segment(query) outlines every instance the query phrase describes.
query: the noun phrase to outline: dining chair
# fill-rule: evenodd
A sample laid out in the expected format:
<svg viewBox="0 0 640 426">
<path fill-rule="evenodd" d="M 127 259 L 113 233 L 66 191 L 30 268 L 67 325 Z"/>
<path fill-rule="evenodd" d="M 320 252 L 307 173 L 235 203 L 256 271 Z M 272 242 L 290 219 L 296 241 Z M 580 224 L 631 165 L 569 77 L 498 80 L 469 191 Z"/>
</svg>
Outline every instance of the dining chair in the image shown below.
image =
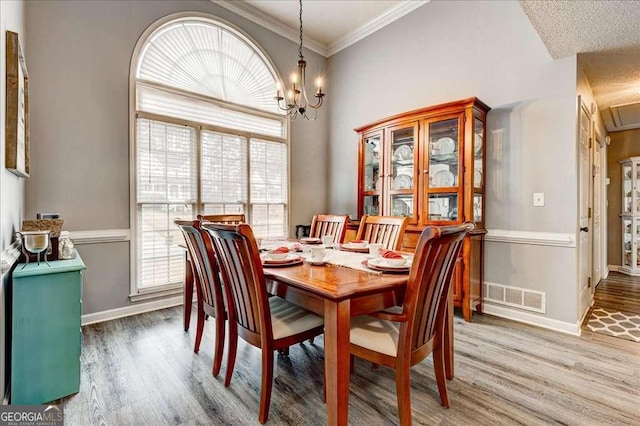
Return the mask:
<svg viewBox="0 0 640 426">
<path fill-rule="evenodd" d="M 333 236 L 335 243 L 342 243 L 347 229 L 347 225 L 349 218 L 347 215 L 314 215 L 313 219 L 312 219 L 309 237 L 314 238 L 321 238 L 328 235 Z"/>
<path fill-rule="evenodd" d="M 351 323 L 350 344 L 352 363 L 354 356 L 395 369 L 396 373 L 396 387 L 400 425 L 411 425 L 410 372 L 410 367 L 420 362 L 433 352 L 434 371 L 442 405 L 448 408 L 449 402 L 445 377 L 444 354 L 445 323 L 447 302 L 454 266 L 465 236 L 476 227 L 473 223 L 467 222 L 461 225 L 445 226 L 428 226 L 422 232 L 418 243 L 407 284 L 403 305 L 391 309 L 353 318 Z"/>
<path fill-rule="evenodd" d="M 235 224 L 246 223 L 246 218 L 244 214 L 214 214 L 210 215 L 198 215 L 197 218 L 198 220 L 217 223 L 231 224 Z"/>
<path fill-rule="evenodd" d="M 229 386 L 236 357 L 238 336 L 250 344 L 262 349 L 262 378 L 259 417 L 260 423 L 265 423 L 268 418 L 273 378 L 273 352 L 314 337 L 323 333 L 323 318 L 291 303 L 277 296 L 268 297 L 262 265 L 257 244 L 250 226 L 245 224 L 236 225 L 208 224 L 202 226 L 211 233 L 221 271 L 223 287 L 228 304 L 229 330 L 229 343 L 225 386 Z"/>
<path fill-rule="evenodd" d="M 225 320 L 226 316 L 221 281 L 213 247 L 213 242 L 210 235 L 201 228 L 200 220 L 190 221 L 175 220 L 175 224 L 180 228 L 184 236 L 194 272 L 198 302 L 198 309 L 197 330 L 194 348 L 194 352 L 198 354 L 204 328 L 205 314 L 215 318 L 215 339 L 213 369 L 213 375 L 218 376 L 221 366 L 225 336 Z"/>
<path fill-rule="evenodd" d="M 361 220 L 356 237 L 357 240 L 365 240 L 372 243 L 382 244 L 385 249 L 392 250 L 401 250 L 405 230 L 409 220 L 409 217 L 386 216 L 374 216 L 364 215 Z"/>
<path fill-rule="evenodd" d="M 219 214 L 215 215 L 198 215 L 196 219 L 203 221 L 232 224 L 245 223 L 246 221 L 244 214 Z M 198 326 L 197 335 L 202 336 L 204 326 L 204 322 L 207 318 L 209 314 L 203 310 L 201 305 L 198 304 L 197 312 L 198 318 L 197 322 Z M 194 267 L 191 263 L 190 256 L 187 260 L 188 265 L 186 266 L 192 268 L 193 281 L 197 281 L 199 279 Z M 185 331 L 187 331 L 190 317 L 190 309 L 187 308 L 185 318 Z M 186 297 L 185 303 L 189 303 L 191 300 L 187 294 Z M 197 346 L 199 348 L 199 339 L 196 338 Z M 196 354 L 198 351 L 196 348 L 195 350 Z M 210 238 L 207 234 L 206 238 Z M 200 227 L 200 232 L 203 232 Z M 198 288 L 196 283 L 196 289 Z"/>
</svg>

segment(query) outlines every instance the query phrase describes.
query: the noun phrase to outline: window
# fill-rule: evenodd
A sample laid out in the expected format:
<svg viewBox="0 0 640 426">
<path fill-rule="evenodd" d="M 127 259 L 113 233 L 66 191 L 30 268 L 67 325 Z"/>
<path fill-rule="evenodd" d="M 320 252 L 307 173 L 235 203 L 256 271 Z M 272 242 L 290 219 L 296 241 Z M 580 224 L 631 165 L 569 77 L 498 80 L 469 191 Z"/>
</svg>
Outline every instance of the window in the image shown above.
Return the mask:
<svg viewBox="0 0 640 426">
<path fill-rule="evenodd" d="M 201 17 L 185 17 L 166 22 L 142 37 L 136 50 L 139 54 L 134 64 L 135 79 L 132 86 L 135 109 L 131 166 L 135 169 L 132 196 L 132 220 L 135 230 L 132 246 L 132 295 L 169 290 L 181 285 L 184 275 L 184 250 L 177 245 L 182 243 L 182 235 L 173 222 L 177 218 L 190 219 L 199 214 L 244 213 L 258 237 L 286 237 L 288 226 L 288 139 L 285 118 L 279 114 L 273 98 L 278 77 L 266 56 L 245 36 L 228 24 Z"/>
</svg>

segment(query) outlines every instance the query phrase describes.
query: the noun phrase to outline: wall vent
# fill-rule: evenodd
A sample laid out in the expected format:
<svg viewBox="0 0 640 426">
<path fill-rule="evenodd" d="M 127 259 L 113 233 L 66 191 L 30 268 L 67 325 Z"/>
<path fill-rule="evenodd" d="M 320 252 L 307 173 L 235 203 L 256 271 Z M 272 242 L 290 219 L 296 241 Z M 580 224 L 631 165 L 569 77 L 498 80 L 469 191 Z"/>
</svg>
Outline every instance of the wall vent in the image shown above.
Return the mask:
<svg viewBox="0 0 640 426">
<path fill-rule="evenodd" d="M 546 293 L 544 292 L 499 284 L 484 282 L 484 300 L 492 303 L 504 305 L 541 313 L 546 313 Z"/>
<path fill-rule="evenodd" d="M 640 102 L 627 104 L 611 106 L 610 108 L 613 120 L 616 126 L 616 127 L 639 126 L 640 124 Z"/>
</svg>

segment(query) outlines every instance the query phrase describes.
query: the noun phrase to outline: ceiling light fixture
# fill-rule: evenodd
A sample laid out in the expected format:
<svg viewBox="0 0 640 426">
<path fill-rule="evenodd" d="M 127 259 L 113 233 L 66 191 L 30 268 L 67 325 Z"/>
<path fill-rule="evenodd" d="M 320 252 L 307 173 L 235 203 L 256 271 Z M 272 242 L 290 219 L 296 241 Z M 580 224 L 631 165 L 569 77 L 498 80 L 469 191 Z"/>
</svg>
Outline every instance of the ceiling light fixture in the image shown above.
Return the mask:
<svg viewBox="0 0 640 426">
<path fill-rule="evenodd" d="M 306 62 L 304 59 L 302 51 L 303 47 L 302 0 L 299 0 L 300 10 L 299 16 L 300 24 L 300 43 L 298 51 L 299 57 L 296 72 L 291 75 L 291 87 L 283 94 L 281 90 L 282 88 L 281 84 L 277 82 L 275 99 L 279 108 L 285 112 L 294 119 L 299 115 L 307 119 L 312 121 L 317 118 L 317 110 L 322 106 L 324 94 L 322 91 L 322 79 L 317 77 L 316 82 L 317 89 L 314 96 L 317 100 L 316 104 L 311 104 L 308 99 L 306 91 Z M 312 118 L 308 114 L 310 109 L 314 109 L 314 114 Z"/>
</svg>

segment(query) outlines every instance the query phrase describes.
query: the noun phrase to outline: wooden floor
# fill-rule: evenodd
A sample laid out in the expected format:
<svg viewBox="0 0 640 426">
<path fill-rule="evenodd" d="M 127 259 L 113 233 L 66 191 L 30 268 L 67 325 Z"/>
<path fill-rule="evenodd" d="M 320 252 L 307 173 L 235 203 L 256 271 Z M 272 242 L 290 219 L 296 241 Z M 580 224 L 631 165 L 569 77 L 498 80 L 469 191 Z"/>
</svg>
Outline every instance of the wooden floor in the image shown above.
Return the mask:
<svg viewBox="0 0 640 426">
<path fill-rule="evenodd" d="M 606 279 L 603 279 L 596 288 L 593 308 L 610 308 L 621 311 L 640 314 L 640 277 L 635 277 L 617 272 L 611 272 Z"/>
<path fill-rule="evenodd" d="M 448 384 L 452 408 L 446 409 L 440 405 L 430 358 L 412 369 L 412 403 L 414 424 L 439 425 L 565 424 L 570 425 L 638 424 L 640 417 L 640 345 L 604 336 L 590 335 L 574 337 L 485 315 L 475 315 L 471 324 L 457 317 L 455 325 L 456 378 Z M 260 381 L 260 351 L 241 342 L 231 387 L 225 389 L 220 378 L 212 377 L 213 320 L 208 320 L 200 354 L 193 354 L 194 322 L 189 333 L 183 332 L 181 308 L 177 307 L 84 327 L 80 393 L 62 400 L 67 425 L 188 425 L 257 424 Z M 288 358 L 279 356 L 268 424 L 277 425 L 326 424 L 325 406 L 322 402 L 323 350 L 320 338 L 314 343 L 292 347 Z M 350 424 L 371 426 L 397 424 L 394 372 L 383 367 L 373 372 L 367 363 L 356 361 L 355 371 L 351 378 Z"/>
</svg>

